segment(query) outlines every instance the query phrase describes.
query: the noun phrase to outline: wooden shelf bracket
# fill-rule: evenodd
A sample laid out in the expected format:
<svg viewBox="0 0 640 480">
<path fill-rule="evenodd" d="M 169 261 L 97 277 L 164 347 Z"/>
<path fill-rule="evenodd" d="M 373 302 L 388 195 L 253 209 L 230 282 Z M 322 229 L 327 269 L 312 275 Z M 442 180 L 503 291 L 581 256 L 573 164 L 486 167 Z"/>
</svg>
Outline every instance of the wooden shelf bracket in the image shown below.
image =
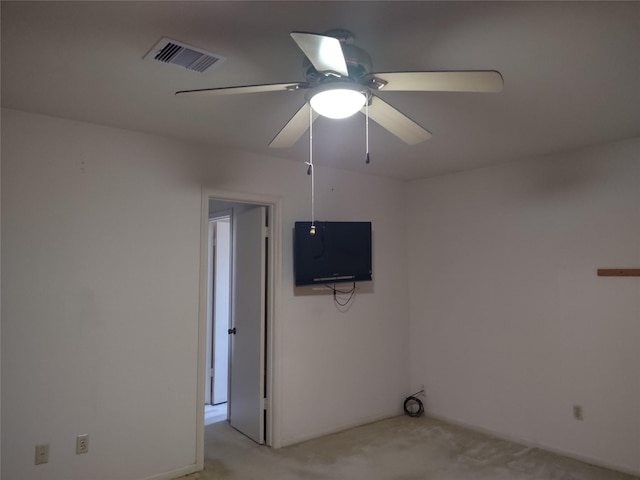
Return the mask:
<svg viewBox="0 0 640 480">
<path fill-rule="evenodd" d="M 640 277 L 640 268 L 610 268 L 608 269 L 597 269 L 597 276 L 616 277 Z"/>
</svg>

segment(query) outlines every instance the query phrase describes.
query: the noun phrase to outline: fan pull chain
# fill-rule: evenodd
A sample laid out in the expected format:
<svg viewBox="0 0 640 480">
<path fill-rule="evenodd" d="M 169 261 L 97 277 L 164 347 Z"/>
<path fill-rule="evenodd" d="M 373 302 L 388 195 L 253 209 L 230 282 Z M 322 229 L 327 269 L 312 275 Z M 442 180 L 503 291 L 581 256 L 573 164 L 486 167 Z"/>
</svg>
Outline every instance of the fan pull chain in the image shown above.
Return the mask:
<svg viewBox="0 0 640 480">
<path fill-rule="evenodd" d="M 365 115 L 366 119 L 365 124 L 365 132 L 366 148 L 366 152 L 365 163 L 368 164 L 370 163 L 369 146 L 369 111 L 368 113 L 370 97 L 368 94 L 367 97 L 365 104 Z"/>
<path fill-rule="evenodd" d="M 313 159 L 313 112 L 312 108 L 309 108 L 309 158 L 308 165 L 307 174 L 311 176 L 311 218 L 310 235 L 315 235 L 316 231 L 315 222 L 315 190 L 314 186 L 315 180 L 314 176 Z"/>
</svg>

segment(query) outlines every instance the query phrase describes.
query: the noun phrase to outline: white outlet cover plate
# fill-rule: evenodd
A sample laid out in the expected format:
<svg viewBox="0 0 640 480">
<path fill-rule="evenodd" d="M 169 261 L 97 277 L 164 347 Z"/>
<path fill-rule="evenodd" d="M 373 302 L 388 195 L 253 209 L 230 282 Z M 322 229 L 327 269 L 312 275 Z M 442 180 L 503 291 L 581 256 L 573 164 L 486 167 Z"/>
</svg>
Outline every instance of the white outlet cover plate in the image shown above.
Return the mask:
<svg viewBox="0 0 640 480">
<path fill-rule="evenodd" d="M 76 454 L 81 454 L 88 453 L 89 443 L 89 435 L 87 434 L 81 434 L 76 437 Z"/>
</svg>

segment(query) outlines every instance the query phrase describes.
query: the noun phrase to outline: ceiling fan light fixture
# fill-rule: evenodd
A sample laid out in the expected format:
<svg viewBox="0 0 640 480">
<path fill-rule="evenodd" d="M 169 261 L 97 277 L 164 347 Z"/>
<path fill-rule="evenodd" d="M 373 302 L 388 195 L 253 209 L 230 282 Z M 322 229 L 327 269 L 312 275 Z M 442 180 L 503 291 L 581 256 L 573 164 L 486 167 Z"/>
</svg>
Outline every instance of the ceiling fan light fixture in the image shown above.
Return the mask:
<svg viewBox="0 0 640 480">
<path fill-rule="evenodd" d="M 341 119 L 349 117 L 359 111 L 364 105 L 367 99 L 367 94 L 360 85 L 354 85 L 343 82 L 324 85 L 313 91 L 309 99 L 309 102 L 314 111 L 323 116 L 334 119 Z"/>
</svg>

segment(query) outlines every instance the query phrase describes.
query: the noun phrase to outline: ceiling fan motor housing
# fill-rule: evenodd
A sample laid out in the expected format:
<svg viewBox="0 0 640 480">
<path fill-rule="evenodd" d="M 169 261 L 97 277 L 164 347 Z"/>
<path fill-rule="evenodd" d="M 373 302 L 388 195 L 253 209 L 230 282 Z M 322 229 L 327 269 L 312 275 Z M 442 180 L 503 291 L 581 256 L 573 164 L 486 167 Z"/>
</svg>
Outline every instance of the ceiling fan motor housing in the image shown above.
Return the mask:
<svg viewBox="0 0 640 480">
<path fill-rule="evenodd" d="M 368 100 L 370 96 L 370 90 L 367 86 L 359 84 L 355 82 L 347 81 L 343 79 L 335 79 L 335 80 L 323 83 L 315 86 L 307 90 L 305 94 L 305 99 L 308 103 L 317 94 L 325 91 L 338 89 L 345 90 L 352 90 L 361 93 Z"/>
</svg>

